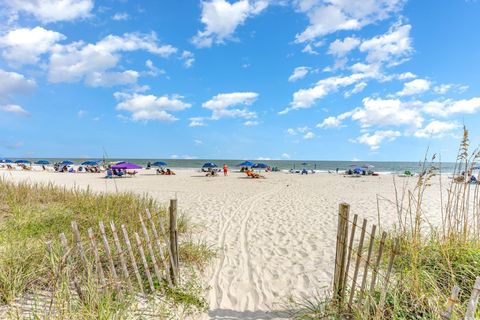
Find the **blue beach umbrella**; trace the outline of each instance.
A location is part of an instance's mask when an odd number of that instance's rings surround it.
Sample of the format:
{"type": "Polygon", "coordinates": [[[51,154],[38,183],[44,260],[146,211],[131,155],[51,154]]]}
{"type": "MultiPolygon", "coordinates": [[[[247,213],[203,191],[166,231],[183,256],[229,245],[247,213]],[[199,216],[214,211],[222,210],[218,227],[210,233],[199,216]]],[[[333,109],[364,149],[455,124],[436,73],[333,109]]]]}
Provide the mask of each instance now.
{"type": "Polygon", "coordinates": [[[13,161],[9,159],[5,158],[0,158],[0,163],[13,163],[13,161]]]}
{"type": "Polygon", "coordinates": [[[75,163],[69,160],[62,160],[64,161],[60,162],[60,164],[65,165],[72,165],[75,163]]]}
{"type": "Polygon", "coordinates": [[[218,167],[215,163],[209,162],[205,163],[204,163],[202,167],[203,168],[213,168],[218,167]]]}
{"type": "Polygon", "coordinates": [[[46,165],[50,164],[50,162],[46,160],[39,160],[34,163],[36,164],[42,165],[46,165]]]}
{"type": "Polygon", "coordinates": [[[100,161],[90,160],[89,161],[85,161],[80,164],[83,165],[89,165],[93,166],[98,165],[98,162],[100,161]]]}
{"type": "Polygon", "coordinates": [[[152,165],[152,166],[156,166],[160,167],[167,166],[167,163],[162,161],[156,161],[158,162],[154,162],[152,165]]]}
{"type": "Polygon", "coordinates": [[[27,164],[31,162],[29,160],[25,160],[21,159],[23,160],[16,160],[15,163],[18,164],[27,164]]]}
{"type": "Polygon", "coordinates": [[[269,167],[270,166],[264,163],[256,163],[258,164],[254,164],[252,167],[252,168],[257,169],[265,169],[269,167]]]}
{"type": "Polygon", "coordinates": [[[245,166],[250,167],[254,166],[254,163],[250,161],[245,161],[241,163],[236,166],[245,166]]]}

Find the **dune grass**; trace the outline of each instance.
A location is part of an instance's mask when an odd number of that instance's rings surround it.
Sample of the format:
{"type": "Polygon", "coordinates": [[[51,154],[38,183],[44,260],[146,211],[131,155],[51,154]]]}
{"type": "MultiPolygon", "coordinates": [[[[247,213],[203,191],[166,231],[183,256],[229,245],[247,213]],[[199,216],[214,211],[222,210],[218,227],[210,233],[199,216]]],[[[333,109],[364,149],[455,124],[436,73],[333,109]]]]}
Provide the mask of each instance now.
{"type": "MultiPolygon", "coordinates": [[[[469,132],[464,128],[464,134],[460,146],[452,180],[446,181],[446,177],[441,174],[441,164],[434,155],[429,159],[425,158],[421,170],[423,174],[418,177],[413,190],[408,189],[405,184],[398,187],[394,179],[395,193],[391,198],[397,209],[398,222],[389,234],[400,241],[400,252],[395,261],[393,277],[387,293],[385,307],[379,319],[440,319],[453,286],[457,284],[460,288],[459,302],[455,306],[451,319],[464,319],[466,305],[477,276],[480,276],[480,189],[478,184],[473,185],[466,182],[474,168],[478,166],[480,158],[480,150],[469,151],[469,132]],[[432,226],[424,216],[423,210],[425,203],[424,193],[434,182],[440,184],[441,210],[441,224],[432,226]]],[[[310,319],[361,319],[374,318],[373,314],[362,305],[351,308],[333,303],[330,293],[326,292],[310,298],[301,300],[292,300],[294,312],[292,318],[305,320],[310,319]]],[[[378,292],[374,292],[368,299],[374,303],[378,300],[378,292]]],[[[477,307],[476,318],[480,315],[477,307]]]]}
{"type": "MultiPolygon", "coordinates": [[[[123,318],[136,313],[137,297],[127,296],[120,296],[114,291],[104,290],[100,292],[94,289],[93,276],[86,278],[83,301],[72,293],[68,267],[61,260],[60,255],[48,254],[45,242],[53,240],[58,244],[58,236],[63,231],[71,240],[70,223],[73,219],[77,222],[81,234],[86,235],[86,228],[98,226],[98,221],[114,221],[117,226],[125,224],[128,230],[141,230],[138,214],[148,208],[152,213],[156,213],[167,224],[165,208],[146,195],[140,196],[129,193],[94,193],[89,190],[67,189],[48,184],[13,183],[0,179],[0,248],[0,305],[7,305],[28,294],[39,292],[47,292],[54,297],[55,307],[47,318],[72,319],[99,318],[104,319],[123,318]]],[[[165,316],[180,309],[187,313],[205,310],[208,306],[203,296],[203,289],[197,276],[197,271],[202,269],[214,254],[206,244],[191,240],[192,225],[182,216],[178,216],[178,229],[180,236],[180,260],[182,264],[183,275],[181,284],[173,289],[160,288],[166,292],[162,299],[162,303],[154,303],[155,307],[153,314],[165,316]]],[[[166,286],[157,282],[155,286],[166,286]]]]}

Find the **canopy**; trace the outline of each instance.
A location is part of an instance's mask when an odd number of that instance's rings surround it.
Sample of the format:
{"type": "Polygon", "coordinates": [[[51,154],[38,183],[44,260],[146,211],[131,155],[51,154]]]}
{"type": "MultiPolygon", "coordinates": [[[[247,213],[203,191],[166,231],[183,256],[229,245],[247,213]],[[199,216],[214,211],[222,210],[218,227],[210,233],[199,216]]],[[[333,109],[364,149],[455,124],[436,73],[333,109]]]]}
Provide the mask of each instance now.
{"type": "Polygon", "coordinates": [[[269,167],[270,166],[264,163],[258,163],[253,166],[252,167],[252,168],[259,169],[264,169],[269,167]]]}
{"type": "Polygon", "coordinates": [[[0,163],[13,163],[13,161],[9,159],[5,158],[0,158],[0,163]]]}
{"type": "Polygon", "coordinates": [[[254,163],[250,161],[245,161],[241,163],[236,166],[245,166],[250,167],[254,165],[254,163]]]}
{"type": "Polygon", "coordinates": [[[62,160],[64,161],[60,162],[60,164],[65,165],[72,165],[75,163],[69,160],[62,160]]]}
{"type": "Polygon", "coordinates": [[[205,163],[204,163],[202,167],[203,168],[211,168],[218,167],[215,163],[209,162],[205,163]]]}
{"type": "Polygon", "coordinates": [[[34,163],[36,164],[42,165],[46,165],[50,164],[50,162],[46,160],[39,160],[34,163]]]}
{"type": "Polygon", "coordinates": [[[99,164],[97,163],[100,161],[92,160],[88,160],[90,161],[85,161],[80,164],[83,165],[90,165],[94,166],[99,164]]]}
{"type": "Polygon", "coordinates": [[[15,163],[20,164],[26,164],[31,162],[28,160],[16,160],[15,163]]]}
{"type": "Polygon", "coordinates": [[[155,162],[151,165],[160,167],[167,166],[167,163],[162,161],[159,161],[155,162]]]}
{"type": "Polygon", "coordinates": [[[124,162],[111,166],[112,169],[141,169],[142,167],[136,164],[127,162],[124,162]]]}

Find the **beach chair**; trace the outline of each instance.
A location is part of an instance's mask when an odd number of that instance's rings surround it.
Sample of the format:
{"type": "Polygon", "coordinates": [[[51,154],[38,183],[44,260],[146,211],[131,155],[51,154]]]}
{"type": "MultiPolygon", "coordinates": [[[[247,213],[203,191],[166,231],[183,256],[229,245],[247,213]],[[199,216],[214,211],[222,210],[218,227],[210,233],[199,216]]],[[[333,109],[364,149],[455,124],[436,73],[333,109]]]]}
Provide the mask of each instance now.
{"type": "Polygon", "coordinates": [[[106,174],[105,178],[109,179],[113,178],[113,174],[112,170],[108,169],[106,172],[106,174]]]}

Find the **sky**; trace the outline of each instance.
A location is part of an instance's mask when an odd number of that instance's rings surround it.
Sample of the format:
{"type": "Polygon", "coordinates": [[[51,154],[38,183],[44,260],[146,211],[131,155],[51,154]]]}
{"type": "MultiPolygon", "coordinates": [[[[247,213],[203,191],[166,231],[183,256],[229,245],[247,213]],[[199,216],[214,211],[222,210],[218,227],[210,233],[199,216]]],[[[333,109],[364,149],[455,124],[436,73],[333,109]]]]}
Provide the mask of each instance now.
{"type": "Polygon", "coordinates": [[[454,160],[464,125],[469,129],[472,146],[480,142],[480,63],[480,1],[396,0],[196,0],[174,1],[90,0],[0,0],[0,157],[66,157],[99,158],[105,153],[112,158],[258,159],[416,161],[422,159],[427,148],[447,161],[454,160]]]}

